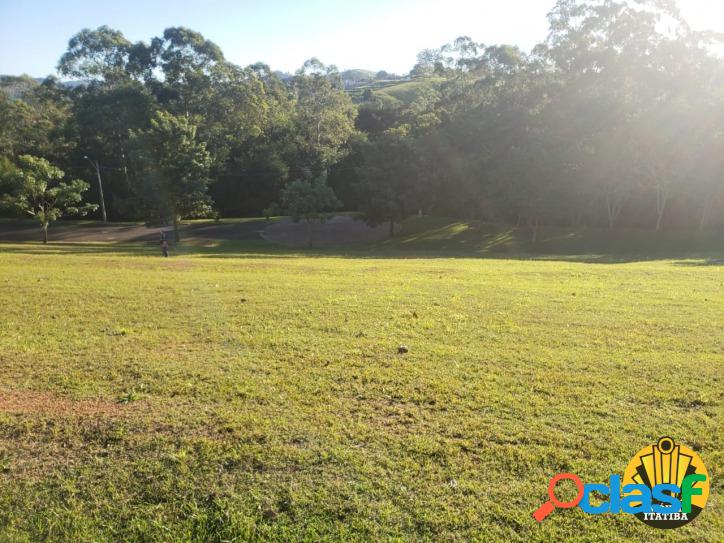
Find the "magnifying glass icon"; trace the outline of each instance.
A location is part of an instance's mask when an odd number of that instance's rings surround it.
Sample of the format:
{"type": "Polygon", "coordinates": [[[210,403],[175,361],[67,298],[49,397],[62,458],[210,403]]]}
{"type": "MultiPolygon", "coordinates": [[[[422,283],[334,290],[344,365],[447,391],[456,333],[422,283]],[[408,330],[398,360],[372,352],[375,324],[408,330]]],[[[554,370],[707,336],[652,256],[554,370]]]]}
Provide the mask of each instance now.
{"type": "Polygon", "coordinates": [[[532,514],[536,521],[540,522],[544,519],[557,508],[565,509],[574,507],[578,505],[583,497],[584,491],[583,483],[577,475],[569,473],[563,473],[555,476],[549,481],[548,491],[549,501],[545,503],[532,514]],[[577,496],[572,500],[567,502],[563,502],[557,499],[554,491],[558,482],[565,479],[573,481],[577,488],[577,496]]]}

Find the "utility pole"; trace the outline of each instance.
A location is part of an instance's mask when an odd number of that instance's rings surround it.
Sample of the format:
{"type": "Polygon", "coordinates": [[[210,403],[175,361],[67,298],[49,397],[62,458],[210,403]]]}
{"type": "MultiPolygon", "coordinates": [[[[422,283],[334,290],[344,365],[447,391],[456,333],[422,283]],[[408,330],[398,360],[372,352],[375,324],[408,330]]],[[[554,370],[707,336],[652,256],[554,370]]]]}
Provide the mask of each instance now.
{"type": "Polygon", "coordinates": [[[83,157],[90,162],[93,166],[96,172],[97,176],[99,191],[101,207],[103,223],[107,223],[107,218],[105,205],[103,191],[100,169],[99,162],[96,160],[92,160],[87,156],[83,157]]]}
{"type": "Polygon", "coordinates": [[[125,155],[125,153],[122,153],[121,155],[123,163],[123,168],[126,185],[127,188],[130,188],[129,175],[128,177],[127,161],[125,155]]]}

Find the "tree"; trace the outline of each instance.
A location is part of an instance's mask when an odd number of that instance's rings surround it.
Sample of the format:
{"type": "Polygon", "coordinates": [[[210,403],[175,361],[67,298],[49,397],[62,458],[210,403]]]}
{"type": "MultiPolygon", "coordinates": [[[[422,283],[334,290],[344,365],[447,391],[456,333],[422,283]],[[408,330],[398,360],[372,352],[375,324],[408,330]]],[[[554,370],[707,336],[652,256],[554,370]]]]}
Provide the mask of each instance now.
{"type": "Polygon", "coordinates": [[[175,240],[179,241],[179,222],[183,217],[204,216],[210,212],[211,200],[207,193],[209,178],[210,157],[203,142],[196,140],[197,128],[187,116],[176,116],[159,110],[151,121],[149,130],[132,132],[130,142],[137,173],[134,190],[142,203],[149,218],[171,219],[174,227],[175,240]]]}
{"type": "Polygon", "coordinates": [[[349,96],[344,90],[339,75],[334,67],[326,67],[317,60],[312,59],[307,61],[294,78],[292,84],[295,100],[294,122],[295,128],[295,141],[298,155],[296,171],[297,175],[301,175],[305,172],[310,172],[314,175],[322,175],[329,167],[343,158],[347,151],[345,146],[354,129],[356,110],[349,96]]]}
{"type": "Polygon", "coordinates": [[[129,57],[132,47],[131,42],[127,40],[121,32],[104,25],[94,30],[86,28],[82,30],[70,39],[66,53],[61,58],[57,67],[60,74],[88,80],[104,80],[109,81],[127,78],[129,57]]]}
{"type": "MultiPolygon", "coordinates": [[[[79,157],[88,156],[91,163],[98,164],[103,176],[103,186],[110,217],[119,218],[130,210],[124,209],[124,205],[130,196],[130,176],[128,166],[129,146],[129,131],[147,129],[155,107],[153,98],[140,82],[130,80],[109,84],[92,84],[78,90],[74,98],[73,114],[77,129],[79,157]]],[[[86,171],[91,171],[95,175],[96,171],[86,167],[86,171]]]]}
{"type": "Polygon", "coordinates": [[[64,172],[51,164],[47,160],[29,155],[23,155],[18,158],[19,166],[6,171],[3,182],[8,186],[8,193],[3,196],[0,203],[35,217],[40,222],[43,233],[43,242],[48,243],[48,225],[65,215],[83,216],[97,208],[95,204],[82,204],[82,195],[90,185],[80,180],[74,180],[67,183],[61,181],[65,176],[64,172]]]}
{"type": "MultiPolygon", "coordinates": [[[[464,36],[436,49],[423,50],[411,75],[423,76],[397,87],[345,91],[338,70],[311,58],[294,76],[277,72],[262,63],[241,67],[226,61],[220,48],[192,29],[169,28],[148,43],[128,41],[119,31],[104,26],[75,34],[58,67],[63,75],[84,80],[73,87],[49,79],[41,84],[28,76],[0,76],[0,156],[13,160],[27,154],[45,158],[75,178],[91,174],[83,155],[100,164],[110,217],[136,219],[142,216],[170,219],[204,213],[210,204],[205,185],[224,216],[255,215],[277,200],[289,179],[310,179],[329,173],[328,183],[348,209],[360,210],[369,224],[390,221],[391,228],[409,212],[418,211],[489,221],[554,225],[629,226],[668,228],[722,226],[724,195],[721,156],[724,115],[724,64],[713,48],[723,37],[692,30],[680,16],[673,0],[558,0],[549,14],[550,36],[527,54],[513,45],[477,43],[464,36]],[[160,128],[150,126],[159,109],[194,128],[193,150],[175,135],[166,148],[141,144],[160,128]],[[180,168],[195,171],[191,177],[205,180],[193,190],[186,182],[168,175],[197,196],[172,211],[176,199],[159,179],[180,168]],[[202,147],[209,158],[200,169],[175,163],[178,144],[193,155],[202,147]],[[156,157],[168,157],[163,167],[156,157]]],[[[87,198],[96,202],[94,183],[87,198]]]]}
{"type": "Polygon", "coordinates": [[[0,156],[8,156],[13,155],[17,144],[17,138],[19,129],[21,122],[17,102],[10,99],[8,95],[4,92],[0,91],[0,156]]]}
{"type": "Polygon", "coordinates": [[[326,176],[321,176],[313,180],[297,180],[286,186],[281,192],[282,205],[292,217],[295,222],[302,220],[306,221],[308,230],[308,246],[313,247],[313,222],[323,223],[331,217],[330,212],[339,209],[341,205],[334,192],[326,183],[326,176]]]}
{"type": "Polygon", "coordinates": [[[214,43],[206,39],[199,33],[184,27],[171,27],[164,30],[163,39],[157,42],[161,44],[160,55],[161,65],[166,81],[173,85],[187,85],[200,76],[208,75],[213,67],[224,62],[224,57],[220,48],[214,43]]]}
{"type": "Polygon", "coordinates": [[[75,146],[75,135],[72,130],[72,104],[68,91],[54,78],[48,78],[40,84],[33,80],[28,81],[21,90],[16,87],[17,99],[11,99],[5,96],[6,85],[12,85],[12,78],[3,78],[0,82],[0,152],[12,156],[28,155],[42,156],[54,162],[59,162],[66,158],[75,146]]]}
{"type": "Polygon", "coordinates": [[[414,205],[413,194],[415,187],[418,159],[403,131],[399,130],[391,130],[373,142],[363,144],[363,165],[357,169],[358,179],[356,186],[358,208],[364,221],[372,227],[388,221],[390,237],[394,237],[394,224],[405,219],[414,205]]]}

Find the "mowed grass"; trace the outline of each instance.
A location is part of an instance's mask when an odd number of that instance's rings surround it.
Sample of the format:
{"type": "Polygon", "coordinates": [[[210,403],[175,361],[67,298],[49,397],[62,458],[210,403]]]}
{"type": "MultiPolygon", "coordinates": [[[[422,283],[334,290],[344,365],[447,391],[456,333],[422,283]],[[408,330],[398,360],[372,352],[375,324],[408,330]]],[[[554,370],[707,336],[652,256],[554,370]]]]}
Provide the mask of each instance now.
{"type": "Polygon", "coordinates": [[[721,541],[724,534],[722,503],[724,335],[724,266],[703,260],[594,263],[516,259],[443,258],[355,258],[321,254],[187,252],[166,260],[156,256],[157,248],[68,245],[0,245],[0,540],[7,541],[606,541],[721,541]],[[699,450],[713,480],[709,506],[694,522],[678,530],[656,531],[628,515],[587,516],[577,510],[557,511],[539,526],[530,515],[545,499],[548,479],[561,471],[575,472],[588,482],[605,482],[611,473],[622,473],[634,452],[667,434],[699,450]],[[396,352],[402,343],[410,349],[404,356],[396,352]]]}

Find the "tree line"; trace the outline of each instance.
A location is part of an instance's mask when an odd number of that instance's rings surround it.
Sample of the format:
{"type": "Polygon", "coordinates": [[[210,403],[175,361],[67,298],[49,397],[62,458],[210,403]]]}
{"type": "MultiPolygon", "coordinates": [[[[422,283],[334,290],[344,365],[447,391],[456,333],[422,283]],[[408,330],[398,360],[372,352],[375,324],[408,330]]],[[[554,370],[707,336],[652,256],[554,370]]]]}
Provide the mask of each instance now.
{"type": "MultiPolygon", "coordinates": [[[[219,47],[195,31],[171,27],[149,42],[129,42],[120,31],[102,27],[73,35],[57,67],[61,76],[83,82],[71,87],[51,77],[39,84],[28,78],[3,78],[0,96],[0,188],[6,201],[23,208],[20,188],[28,170],[54,169],[48,187],[61,184],[62,176],[90,181],[73,185],[90,203],[104,203],[109,219],[176,223],[183,218],[287,213],[312,218],[338,207],[358,212],[369,224],[396,223],[413,213],[436,214],[528,226],[534,237],[540,224],[607,227],[698,228],[722,227],[724,220],[724,61],[715,53],[722,45],[721,35],[691,30],[671,0],[559,0],[549,14],[550,31],[546,40],[527,53],[512,45],[488,45],[463,37],[441,47],[422,51],[406,82],[417,86],[412,100],[390,100],[382,88],[371,87],[355,96],[346,91],[337,69],[311,58],[292,77],[282,78],[261,62],[242,68],[226,60],[219,47]]],[[[72,199],[71,213],[95,212],[72,199]]]]}

